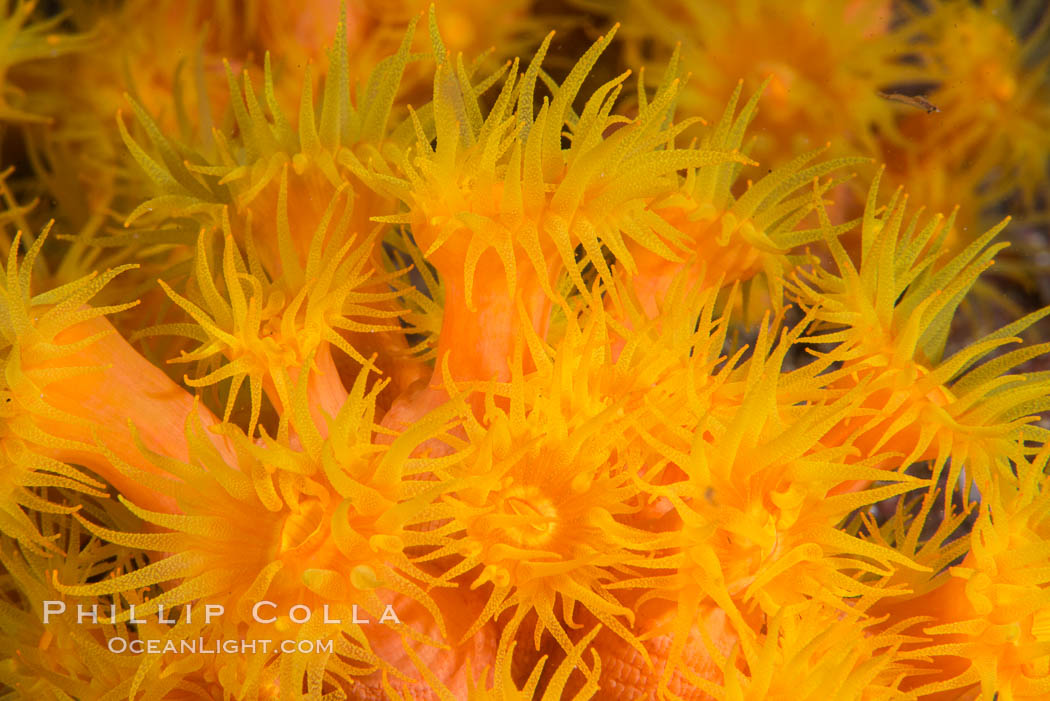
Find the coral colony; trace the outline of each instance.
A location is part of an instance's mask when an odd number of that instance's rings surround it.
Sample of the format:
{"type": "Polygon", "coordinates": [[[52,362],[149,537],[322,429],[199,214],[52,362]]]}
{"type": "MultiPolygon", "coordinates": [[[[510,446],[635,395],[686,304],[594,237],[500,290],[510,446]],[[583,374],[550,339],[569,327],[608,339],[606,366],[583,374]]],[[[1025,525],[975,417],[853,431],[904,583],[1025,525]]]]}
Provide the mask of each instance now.
{"type": "Polygon", "coordinates": [[[418,700],[1012,700],[1050,698],[1050,357],[1048,207],[1050,8],[1041,0],[670,0],[299,2],[152,0],[40,2],[3,0],[0,38],[0,699],[110,701],[305,699],[418,700]]]}

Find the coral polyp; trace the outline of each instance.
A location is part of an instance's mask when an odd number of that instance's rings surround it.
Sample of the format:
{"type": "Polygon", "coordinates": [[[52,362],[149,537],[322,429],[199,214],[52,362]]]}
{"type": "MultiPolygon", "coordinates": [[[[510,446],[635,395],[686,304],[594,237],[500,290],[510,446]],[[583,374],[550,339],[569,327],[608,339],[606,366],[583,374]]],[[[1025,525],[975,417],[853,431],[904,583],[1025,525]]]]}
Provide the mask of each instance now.
{"type": "Polygon", "coordinates": [[[1050,695],[1049,292],[1036,272],[1047,266],[1047,11],[1034,0],[559,2],[219,2],[5,3],[0,23],[0,699],[57,700],[665,701],[1042,699],[1050,695]]]}
{"type": "Polygon", "coordinates": [[[872,143],[878,130],[891,126],[895,106],[879,97],[878,90],[919,77],[919,71],[897,59],[908,49],[904,37],[894,31],[892,2],[836,0],[828,2],[771,3],[751,0],[729,3],[706,0],[676,0],[664,3],[648,3],[641,0],[581,0],[580,4],[621,18],[631,35],[627,48],[630,62],[667,58],[678,45],[684,63],[694,73],[681,98],[682,111],[714,121],[738,80],[744,80],[747,92],[754,92],[765,79],[769,81],[766,102],[757,119],[755,156],[781,161],[833,139],[841,154],[872,143]]]}

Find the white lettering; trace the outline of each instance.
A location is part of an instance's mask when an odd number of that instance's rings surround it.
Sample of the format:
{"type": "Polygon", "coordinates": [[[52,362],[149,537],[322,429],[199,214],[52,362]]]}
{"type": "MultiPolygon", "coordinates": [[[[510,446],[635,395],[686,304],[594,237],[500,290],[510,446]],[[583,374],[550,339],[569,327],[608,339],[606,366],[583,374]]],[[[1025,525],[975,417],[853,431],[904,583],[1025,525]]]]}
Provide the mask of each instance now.
{"type": "Polygon", "coordinates": [[[322,621],[326,624],[340,624],[342,623],[341,619],[334,619],[330,618],[329,605],[324,603],[323,608],[323,614],[324,620],[322,621]]]}
{"type": "Polygon", "coordinates": [[[44,600],[43,621],[45,625],[49,623],[50,617],[52,615],[60,615],[66,611],[66,606],[65,602],[56,600],[44,600]]]}
{"type": "Polygon", "coordinates": [[[171,620],[164,618],[164,609],[163,605],[158,605],[158,622],[160,623],[173,625],[173,624],[177,623],[177,619],[175,620],[171,620]]]}
{"type": "Polygon", "coordinates": [[[91,607],[90,614],[87,614],[83,606],[79,604],[77,606],[77,624],[82,624],[85,618],[90,618],[91,622],[97,624],[97,605],[92,605],[91,607]]]}
{"type": "Polygon", "coordinates": [[[256,622],[266,624],[274,623],[277,620],[275,615],[265,619],[260,618],[259,613],[260,609],[265,605],[275,609],[277,605],[271,601],[263,600],[256,603],[252,608],[252,617],[256,622]]]}
{"type": "Polygon", "coordinates": [[[207,604],[205,607],[205,622],[206,624],[210,623],[213,617],[221,617],[224,613],[225,610],[223,605],[217,604],[207,604]]]}
{"type": "Polygon", "coordinates": [[[385,608],[383,613],[380,619],[380,623],[385,623],[389,621],[400,624],[401,622],[399,618],[391,605],[387,604],[385,608]]]}
{"type": "Polygon", "coordinates": [[[301,604],[298,604],[291,607],[289,611],[289,616],[292,621],[297,624],[302,624],[309,621],[312,613],[309,607],[301,604]],[[304,617],[302,618],[297,617],[296,612],[299,611],[304,611],[304,617]]]}
{"type": "Polygon", "coordinates": [[[148,622],[143,619],[136,619],[135,609],[135,605],[133,604],[129,605],[130,611],[130,617],[128,622],[132,624],[144,624],[148,622]]]}

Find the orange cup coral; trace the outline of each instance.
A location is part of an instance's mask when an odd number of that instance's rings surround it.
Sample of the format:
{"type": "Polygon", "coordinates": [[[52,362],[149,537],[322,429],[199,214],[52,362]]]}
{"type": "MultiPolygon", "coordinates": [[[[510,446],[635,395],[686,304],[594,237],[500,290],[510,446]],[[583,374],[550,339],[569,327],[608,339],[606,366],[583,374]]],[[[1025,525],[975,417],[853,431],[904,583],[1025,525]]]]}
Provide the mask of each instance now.
{"type": "MultiPolygon", "coordinates": [[[[913,212],[901,191],[881,198],[878,183],[907,169],[877,169],[858,156],[910,131],[879,90],[930,65],[897,60],[947,39],[930,29],[955,3],[912,14],[888,2],[715,5],[693,0],[664,8],[624,4],[626,23],[585,42],[532,33],[542,13],[512,25],[540,48],[497,69],[471,55],[482,36],[514,33],[468,1],[437,5],[418,33],[415,10],[317,2],[297,10],[258,3],[165,4],[149,22],[178,21],[169,50],[227,62],[219,85],[197,77],[196,110],[186,110],[174,66],[143,93],[109,71],[110,55],[83,64],[126,92],[128,114],[103,125],[80,91],[53,91],[70,79],[38,53],[41,29],[97,26],[55,40],[63,51],[79,51],[146,6],[88,8],[74,1],[60,18],[16,2],[4,27],[26,40],[33,72],[2,56],[11,76],[44,75],[37,95],[5,89],[3,120],[27,122],[20,109],[43,104],[71,118],[10,132],[36,178],[2,177],[0,297],[0,683],[8,699],[660,700],[1044,698],[1050,691],[1047,462],[1048,345],[1021,339],[1045,332],[1047,309],[1033,304],[979,338],[959,322],[976,286],[1009,243],[999,240],[1010,219],[957,247],[953,220],[913,212]],[[72,197],[53,160],[80,119],[107,135],[105,163],[70,160],[79,175],[98,174],[98,196],[72,197]],[[628,91],[627,57],[649,48],[668,63],[659,84],[628,91]],[[703,40],[662,53],[650,27],[695,17],[703,40]],[[717,59],[745,39],[757,45],[777,21],[783,34],[756,68],[717,59]],[[849,168],[863,173],[857,220],[843,218],[849,168]],[[51,192],[60,221],[45,226],[24,193],[51,192]],[[717,123],[678,117],[701,102],[717,123]],[[864,42],[864,57],[843,58],[850,37],[864,42]],[[823,45],[818,66],[795,45],[823,45]]],[[[1034,173],[1034,168],[1005,144],[979,163],[982,172],[1034,173]]],[[[973,146],[938,131],[953,159],[973,146]]]]}

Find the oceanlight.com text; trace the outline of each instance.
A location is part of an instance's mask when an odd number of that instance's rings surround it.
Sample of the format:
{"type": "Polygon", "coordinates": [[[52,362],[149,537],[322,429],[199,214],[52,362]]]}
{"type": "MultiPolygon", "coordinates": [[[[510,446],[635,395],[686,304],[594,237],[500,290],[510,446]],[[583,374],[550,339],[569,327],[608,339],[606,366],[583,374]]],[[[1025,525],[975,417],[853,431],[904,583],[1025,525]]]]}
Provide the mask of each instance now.
{"type": "Polygon", "coordinates": [[[176,640],[148,639],[149,640],[131,639],[117,636],[108,639],[107,646],[110,652],[117,654],[218,654],[222,653],[235,654],[280,652],[284,654],[294,654],[333,653],[333,640],[275,640],[269,639],[237,640],[233,639],[221,640],[188,639],[176,640]]]}

